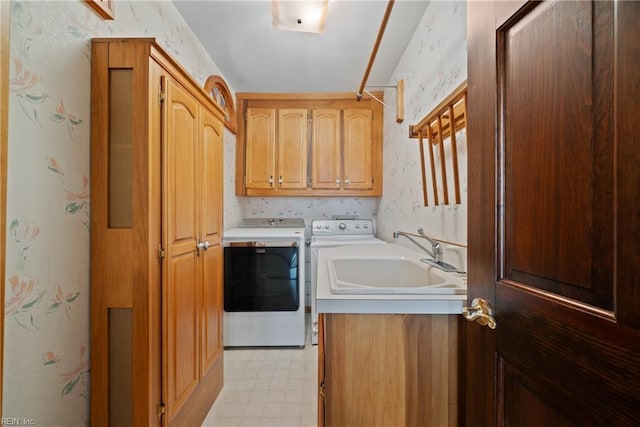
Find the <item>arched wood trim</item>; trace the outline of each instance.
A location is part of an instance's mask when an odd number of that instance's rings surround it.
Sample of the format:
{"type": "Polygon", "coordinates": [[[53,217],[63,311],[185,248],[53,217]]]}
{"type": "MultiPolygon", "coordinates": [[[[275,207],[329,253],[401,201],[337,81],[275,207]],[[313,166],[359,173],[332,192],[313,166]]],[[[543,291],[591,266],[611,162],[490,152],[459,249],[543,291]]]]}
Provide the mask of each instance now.
{"type": "Polygon", "coordinates": [[[236,134],[236,112],[231,92],[223,78],[218,75],[212,75],[207,78],[204,87],[205,90],[222,109],[225,113],[224,125],[234,134],[236,134]]]}

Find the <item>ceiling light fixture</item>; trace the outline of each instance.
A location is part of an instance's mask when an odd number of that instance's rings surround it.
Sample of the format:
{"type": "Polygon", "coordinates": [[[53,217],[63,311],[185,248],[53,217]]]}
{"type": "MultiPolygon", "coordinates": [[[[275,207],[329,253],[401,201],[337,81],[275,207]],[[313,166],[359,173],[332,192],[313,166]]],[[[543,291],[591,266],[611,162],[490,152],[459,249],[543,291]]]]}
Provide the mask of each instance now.
{"type": "Polygon", "coordinates": [[[272,28],[278,30],[318,33],[319,34],[323,33],[326,18],[328,10],[328,4],[329,0],[272,0],[272,28]]]}

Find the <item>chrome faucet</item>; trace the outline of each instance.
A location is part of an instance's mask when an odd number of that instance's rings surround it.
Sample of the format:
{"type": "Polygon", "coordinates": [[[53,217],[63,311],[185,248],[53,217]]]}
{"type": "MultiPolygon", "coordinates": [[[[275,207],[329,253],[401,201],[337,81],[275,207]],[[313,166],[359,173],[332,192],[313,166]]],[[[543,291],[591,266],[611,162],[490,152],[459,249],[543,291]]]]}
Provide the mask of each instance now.
{"type": "Polygon", "coordinates": [[[395,231],[393,234],[394,240],[401,236],[405,237],[418,247],[427,253],[433,259],[426,259],[428,258],[421,259],[421,261],[448,272],[455,272],[459,270],[457,268],[447,263],[442,261],[442,248],[440,242],[426,235],[421,227],[416,230],[421,237],[428,241],[431,245],[431,250],[428,249],[413,238],[411,234],[401,231],[395,231]]]}

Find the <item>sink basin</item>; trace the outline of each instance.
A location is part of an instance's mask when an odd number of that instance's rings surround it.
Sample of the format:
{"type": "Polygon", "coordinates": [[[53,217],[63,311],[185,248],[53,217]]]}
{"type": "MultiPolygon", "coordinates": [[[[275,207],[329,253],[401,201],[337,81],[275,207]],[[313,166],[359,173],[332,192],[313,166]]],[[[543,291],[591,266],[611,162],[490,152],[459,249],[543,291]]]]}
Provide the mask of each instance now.
{"type": "Polygon", "coordinates": [[[443,272],[422,262],[418,259],[401,256],[336,256],[327,258],[327,263],[331,292],[339,294],[466,294],[466,286],[452,274],[443,272]]]}

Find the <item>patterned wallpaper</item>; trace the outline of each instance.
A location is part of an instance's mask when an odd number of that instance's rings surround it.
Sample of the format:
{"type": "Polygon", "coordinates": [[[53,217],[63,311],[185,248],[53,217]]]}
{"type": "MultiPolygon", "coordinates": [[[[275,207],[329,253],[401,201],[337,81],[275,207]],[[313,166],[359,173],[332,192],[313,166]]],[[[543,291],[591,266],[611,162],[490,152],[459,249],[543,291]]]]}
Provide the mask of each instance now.
{"type": "MultiPolygon", "coordinates": [[[[421,226],[427,235],[455,242],[466,243],[467,230],[466,179],[467,174],[465,132],[458,133],[458,147],[462,204],[456,205],[423,207],[422,184],[419,145],[417,140],[408,138],[408,126],[417,123],[446,97],[454,89],[465,80],[467,75],[466,26],[466,3],[462,1],[431,1],[414,35],[409,43],[388,84],[395,85],[398,79],[405,79],[405,121],[399,125],[395,121],[395,114],[385,108],[383,166],[384,192],[377,209],[378,237],[391,242],[393,232],[397,230],[414,232],[421,226]]],[[[460,268],[466,268],[466,251],[451,246],[445,248],[444,259],[460,268]]],[[[385,100],[395,111],[395,90],[385,90],[385,100]]],[[[412,245],[405,239],[400,239],[398,243],[412,245]]],[[[428,176],[429,190],[432,185],[428,176]]]]}
{"type": "MultiPolygon", "coordinates": [[[[81,0],[69,1],[13,1],[11,9],[8,202],[7,215],[7,265],[5,358],[3,416],[32,419],[39,426],[80,426],[89,424],[90,357],[89,320],[89,228],[90,78],[90,37],[155,37],[201,84],[210,74],[221,74],[170,1],[116,1],[115,21],[103,20],[81,0]]],[[[233,181],[225,182],[225,218],[237,218],[240,207],[233,193],[233,181]]],[[[225,131],[225,165],[233,167],[235,155],[235,135],[225,131]]],[[[226,176],[234,177],[231,169],[226,176]]]]}

